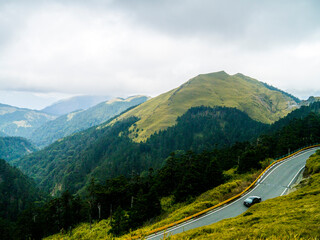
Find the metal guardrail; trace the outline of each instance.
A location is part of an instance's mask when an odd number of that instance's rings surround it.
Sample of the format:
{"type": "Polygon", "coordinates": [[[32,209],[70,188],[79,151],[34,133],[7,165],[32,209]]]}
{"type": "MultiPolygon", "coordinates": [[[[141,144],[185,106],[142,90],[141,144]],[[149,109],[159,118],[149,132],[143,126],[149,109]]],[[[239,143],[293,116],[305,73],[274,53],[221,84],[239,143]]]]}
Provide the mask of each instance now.
{"type": "Polygon", "coordinates": [[[151,235],[162,231],[177,225],[198,217],[207,213],[215,209],[233,201],[234,200],[240,197],[253,187],[254,187],[257,182],[261,179],[271,170],[281,162],[298,154],[306,150],[317,147],[320,147],[320,144],[314,144],[297,150],[290,154],[285,155],[283,156],[279,159],[271,163],[247,188],[240,193],[230,198],[211,207],[185,218],[172,223],[156,229],[150,231],[143,235],[142,234],[140,235],[134,236],[128,239],[138,239],[142,237],[151,235]]]}

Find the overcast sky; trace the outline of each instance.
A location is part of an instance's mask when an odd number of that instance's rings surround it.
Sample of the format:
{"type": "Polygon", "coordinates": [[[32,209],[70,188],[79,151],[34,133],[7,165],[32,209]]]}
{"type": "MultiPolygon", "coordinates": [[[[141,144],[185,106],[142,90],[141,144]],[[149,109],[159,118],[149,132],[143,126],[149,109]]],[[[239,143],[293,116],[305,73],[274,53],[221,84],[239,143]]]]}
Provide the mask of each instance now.
{"type": "Polygon", "coordinates": [[[124,97],[136,94],[155,96],[178,86],[198,74],[224,70],[231,75],[239,72],[287,91],[303,99],[311,95],[320,95],[320,0],[267,0],[263,1],[245,0],[116,0],[11,0],[0,2],[0,102],[14,105],[39,109],[61,98],[77,95],[108,95],[124,97]]]}

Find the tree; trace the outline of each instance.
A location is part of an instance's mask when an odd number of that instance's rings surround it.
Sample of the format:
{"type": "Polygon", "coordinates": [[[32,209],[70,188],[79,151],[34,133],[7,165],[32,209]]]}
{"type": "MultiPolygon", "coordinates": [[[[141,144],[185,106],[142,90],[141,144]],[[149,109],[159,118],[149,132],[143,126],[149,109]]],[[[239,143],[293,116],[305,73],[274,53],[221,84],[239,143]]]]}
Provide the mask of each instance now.
{"type": "Polygon", "coordinates": [[[124,210],[119,206],[113,215],[111,221],[111,228],[110,232],[113,234],[117,236],[121,235],[127,232],[128,230],[128,217],[124,210]]]}

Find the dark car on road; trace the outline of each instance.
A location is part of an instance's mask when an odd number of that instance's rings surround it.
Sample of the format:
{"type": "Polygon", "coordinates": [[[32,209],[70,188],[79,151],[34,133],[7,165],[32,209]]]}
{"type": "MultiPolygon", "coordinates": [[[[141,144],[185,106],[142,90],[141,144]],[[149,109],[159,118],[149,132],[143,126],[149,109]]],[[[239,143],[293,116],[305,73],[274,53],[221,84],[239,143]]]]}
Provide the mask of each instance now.
{"type": "Polygon", "coordinates": [[[246,207],[250,207],[252,205],[256,203],[260,203],[262,199],[260,198],[262,197],[256,196],[252,196],[248,197],[248,198],[244,200],[244,204],[246,207]]]}

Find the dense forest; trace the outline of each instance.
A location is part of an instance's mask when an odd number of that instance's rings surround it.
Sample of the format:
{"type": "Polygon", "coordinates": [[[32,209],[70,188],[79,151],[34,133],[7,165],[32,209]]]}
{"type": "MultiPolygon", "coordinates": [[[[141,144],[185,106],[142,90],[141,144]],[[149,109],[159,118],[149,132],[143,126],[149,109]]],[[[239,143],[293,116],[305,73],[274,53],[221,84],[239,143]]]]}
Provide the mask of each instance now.
{"type": "Polygon", "coordinates": [[[32,180],[23,174],[22,174],[20,170],[10,166],[6,161],[0,159],[0,239],[9,239],[13,234],[14,230],[14,226],[13,222],[16,222],[20,213],[24,210],[30,207],[37,201],[41,200],[42,196],[32,180]]]}
{"type": "Polygon", "coordinates": [[[13,160],[17,159],[25,155],[33,152],[37,150],[35,146],[26,139],[21,137],[0,137],[0,159],[4,159],[9,162],[13,160]]]}
{"type": "Polygon", "coordinates": [[[267,129],[267,125],[254,121],[246,114],[236,109],[223,107],[211,108],[202,106],[193,108],[177,119],[176,125],[153,135],[146,142],[138,143],[132,141],[128,136],[131,132],[128,128],[138,120],[134,117],[118,122],[111,127],[95,127],[56,142],[43,150],[22,158],[17,164],[26,173],[35,178],[43,189],[54,194],[59,194],[58,189],[68,190],[72,193],[77,192],[90,182],[91,177],[96,177],[101,183],[107,179],[121,175],[128,176],[134,172],[138,173],[147,172],[149,168],[158,169],[163,166],[164,161],[171,152],[178,150],[191,150],[197,153],[206,150],[228,146],[240,141],[250,141],[267,129]]]}
{"type": "MultiPolygon", "coordinates": [[[[159,215],[162,211],[160,201],[162,197],[172,196],[175,202],[191,201],[197,196],[203,192],[227,181],[223,171],[232,168],[237,169],[238,174],[261,168],[261,163],[267,158],[278,158],[294,150],[304,146],[320,142],[320,115],[316,113],[320,105],[314,105],[309,108],[302,108],[288,118],[288,124],[280,128],[279,123],[267,128],[266,132],[250,141],[237,142],[230,146],[224,145],[219,147],[216,145],[209,149],[197,151],[189,150],[177,150],[170,153],[166,158],[162,166],[158,170],[150,168],[142,174],[132,171],[129,176],[120,175],[102,182],[94,178],[91,179],[81,195],[73,195],[68,191],[62,192],[61,196],[53,199],[40,206],[34,206],[21,213],[15,225],[17,229],[15,239],[24,239],[20,236],[29,236],[36,239],[61,231],[67,231],[82,221],[90,222],[94,220],[104,219],[111,216],[111,232],[116,236],[137,228],[147,221],[159,215]]],[[[191,112],[197,110],[193,108],[191,112]]]]}

